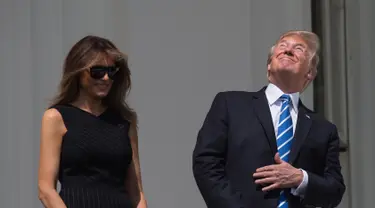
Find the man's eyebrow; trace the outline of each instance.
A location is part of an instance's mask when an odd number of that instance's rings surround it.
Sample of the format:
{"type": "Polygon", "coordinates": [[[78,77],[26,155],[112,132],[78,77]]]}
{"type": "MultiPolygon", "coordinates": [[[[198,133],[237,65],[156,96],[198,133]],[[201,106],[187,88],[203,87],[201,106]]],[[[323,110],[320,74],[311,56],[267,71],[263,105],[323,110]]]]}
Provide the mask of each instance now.
{"type": "MultiPolygon", "coordinates": [[[[303,46],[301,47],[307,48],[307,45],[303,43],[297,43],[293,45],[295,46],[293,47],[299,46],[303,46]]],[[[283,43],[288,43],[288,41],[286,40],[280,40],[278,43],[278,44],[283,43]]]]}
{"type": "Polygon", "coordinates": [[[307,45],[302,43],[298,43],[294,45],[297,46],[302,46],[303,48],[307,48],[307,45]]]}

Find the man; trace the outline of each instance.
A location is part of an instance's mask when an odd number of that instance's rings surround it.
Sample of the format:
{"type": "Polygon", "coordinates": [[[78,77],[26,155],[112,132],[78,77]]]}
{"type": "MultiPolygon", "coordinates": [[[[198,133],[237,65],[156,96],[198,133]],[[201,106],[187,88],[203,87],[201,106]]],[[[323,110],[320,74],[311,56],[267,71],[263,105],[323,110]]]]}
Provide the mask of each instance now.
{"type": "Polygon", "coordinates": [[[326,120],[305,107],[299,98],[300,94],[316,76],[319,59],[318,51],[320,47],[319,38],[313,33],[305,31],[289,31],[281,36],[271,49],[268,60],[267,73],[269,85],[257,92],[222,92],[217,94],[215,98],[199,133],[193,156],[193,168],[194,176],[200,191],[206,203],[209,208],[267,208],[332,207],[336,207],[341,201],[345,188],[339,160],[339,139],[336,127],[326,120]]]}

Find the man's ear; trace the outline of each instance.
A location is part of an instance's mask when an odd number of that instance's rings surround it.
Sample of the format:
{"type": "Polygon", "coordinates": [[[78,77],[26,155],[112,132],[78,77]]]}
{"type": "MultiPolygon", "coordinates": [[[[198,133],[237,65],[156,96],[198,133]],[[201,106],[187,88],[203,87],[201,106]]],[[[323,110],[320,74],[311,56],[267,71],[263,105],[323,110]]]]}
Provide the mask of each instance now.
{"type": "Polygon", "coordinates": [[[313,67],[311,67],[307,74],[307,79],[312,80],[314,79],[317,73],[317,69],[313,67]]]}
{"type": "Polygon", "coordinates": [[[312,78],[312,70],[310,70],[307,75],[307,79],[311,80],[312,78]]]}

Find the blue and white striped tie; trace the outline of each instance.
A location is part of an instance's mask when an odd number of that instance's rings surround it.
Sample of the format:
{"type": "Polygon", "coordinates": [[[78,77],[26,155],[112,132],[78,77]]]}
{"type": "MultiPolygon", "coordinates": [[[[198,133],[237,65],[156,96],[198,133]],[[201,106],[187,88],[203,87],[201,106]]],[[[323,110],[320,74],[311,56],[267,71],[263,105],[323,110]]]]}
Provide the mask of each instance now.
{"type": "MultiPolygon", "coordinates": [[[[289,160],[289,155],[293,139],[293,126],[292,119],[290,113],[289,106],[291,100],[289,95],[283,95],[279,98],[282,102],[280,117],[278,125],[277,137],[277,141],[278,151],[281,159],[284,161],[288,162],[289,160]]],[[[281,191],[279,200],[278,204],[278,208],[288,208],[288,203],[284,191],[281,191]]]]}

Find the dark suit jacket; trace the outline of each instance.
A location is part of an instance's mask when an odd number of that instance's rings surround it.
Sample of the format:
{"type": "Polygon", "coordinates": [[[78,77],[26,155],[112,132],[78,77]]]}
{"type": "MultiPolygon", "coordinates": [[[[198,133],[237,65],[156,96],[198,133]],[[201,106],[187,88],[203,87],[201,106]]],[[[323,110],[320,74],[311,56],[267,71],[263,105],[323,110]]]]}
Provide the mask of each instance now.
{"type": "MultiPolygon", "coordinates": [[[[203,125],[199,132],[197,142],[193,154],[193,173],[199,189],[206,203],[209,208],[276,208],[280,190],[265,193],[254,183],[253,174],[258,167],[274,164],[274,156],[277,152],[277,145],[269,106],[263,89],[258,92],[222,92],[217,94],[208,113],[203,125]]],[[[309,110],[300,101],[296,129],[291,151],[289,163],[295,167],[304,169],[308,175],[308,183],[305,195],[303,199],[290,194],[290,190],[286,190],[290,208],[309,207],[313,206],[322,207],[334,207],[339,204],[345,191],[345,187],[339,161],[339,139],[336,126],[309,110]]]]}

